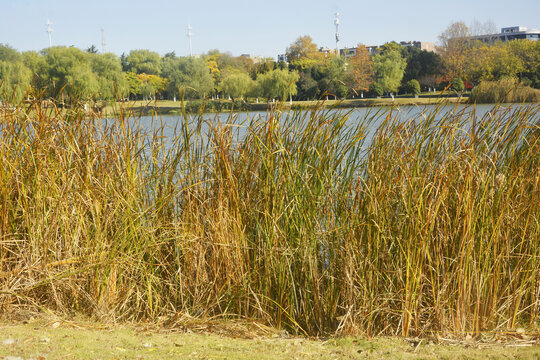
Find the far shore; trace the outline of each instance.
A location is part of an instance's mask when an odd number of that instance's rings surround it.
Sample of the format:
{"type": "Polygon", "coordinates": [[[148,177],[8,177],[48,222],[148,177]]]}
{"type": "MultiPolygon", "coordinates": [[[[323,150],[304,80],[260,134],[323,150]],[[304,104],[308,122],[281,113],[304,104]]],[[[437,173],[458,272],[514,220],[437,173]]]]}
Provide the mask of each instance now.
{"type": "MultiPolygon", "coordinates": [[[[237,102],[233,105],[233,109],[240,111],[265,111],[275,106],[279,106],[282,110],[297,109],[307,109],[319,106],[341,108],[379,107],[390,106],[411,106],[434,105],[442,102],[454,104],[459,103],[467,103],[468,97],[447,97],[421,96],[419,97],[396,97],[393,99],[389,97],[357,99],[331,100],[305,101],[298,101],[270,102],[262,101],[256,102],[252,101],[239,103],[237,102]]],[[[172,115],[181,114],[183,105],[188,112],[195,112],[204,104],[207,112],[220,112],[214,109],[212,105],[218,104],[222,107],[221,112],[227,112],[231,110],[232,101],[228,100],[197,100],[184,102],[168,100],[157,100],[145,101],[139,100],[120,103],[111,104],[103,108],[104,115],[109,115],[114,113],[122,105],[136,113],[146,114],[172,115]]]]}

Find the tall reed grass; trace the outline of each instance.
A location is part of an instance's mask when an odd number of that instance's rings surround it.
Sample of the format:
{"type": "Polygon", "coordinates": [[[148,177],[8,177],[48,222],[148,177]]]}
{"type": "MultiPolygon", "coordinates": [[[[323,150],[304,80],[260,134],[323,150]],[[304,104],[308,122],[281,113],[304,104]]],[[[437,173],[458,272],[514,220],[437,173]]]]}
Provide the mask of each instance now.
{"type": "Polygon", "coordinates": [[[540,102],[540,90],[523,85],[513,78],[504,78],[497,81],[483,81],[473,89],[470,99],[472,102],[481,103],[507,103],[540,102]]]}
{"type": "Polygon", "coordinates": [[[267,116],[247,123],[245,135],[239,142],[231,128],[217,121],[206,122],[201,112],[191,120],[184,114],[173,137],[164,137],[164,128],[142,129],[134,125],[130,109],[120,109],[112,122],[103,123],[98,114],[89,117],[81,110],[44,109],[38,101],[1,114],[0,132],[0,312],[31,306],[66,314],[75,313],[120,321],[153,320],[174,314],[208,317],[220,316],[253,319],[308,335],[361,333],[371,336],[381,334],[420,335],[435,332],[482,332],[539,326],[540,294],[540,136],[538,104],[514,108],[495,108],[483,117],[476,116],[474,108],[445,110],[440,106],[403,122],[394,110],[369,112],[361,121],[351,124],[346,113],[319,108],[308,111],[269,111],[267,116]]]}

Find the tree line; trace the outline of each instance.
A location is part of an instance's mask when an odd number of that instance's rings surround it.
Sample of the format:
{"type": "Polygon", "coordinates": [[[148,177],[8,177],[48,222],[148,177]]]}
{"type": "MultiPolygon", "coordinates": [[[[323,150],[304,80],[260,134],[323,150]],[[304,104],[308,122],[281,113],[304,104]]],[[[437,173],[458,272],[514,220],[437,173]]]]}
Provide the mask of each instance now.
{"type": "Polygon", "coordinates": [[[7,45],[0,45],[0,99],[20,101],[25,95],[65,100],[69,98],[111,100],[122,98],[137,99],[172,99],[228,98],[239,101],[248,97],[267,99],[293,98],[299,100],[319,99],[330,94],[337,98],[375,96],[392,93],[418,94],[422,90],[441,88],[452,85],[455,90],[462,91],[466,85],[475,86],[481,82],[512,78],[526,85],[540,89],[540,41],[519,40],[489,44],[470,40],[470,30],[462,23],[452,23],[440,36],[441,46],[437,52],[430,52],[410,46],[402,46],[394,42],[383,45],[373,55],[361,44],[350,54],[339,56],[331,52],[322,52],[309,35],[301,36],[288,47],[286,53],[288,62],[276,62],[271,58],[255,59],[245,56],[235,56],[215,50],[197,57],[177,57],[173,51],[162,56],[150,50],[134,50],[119,57],[111,53],[100,54],[94,45],[85,50],[60,46],[47,48],[39,52],[33,51],[19,52],[7,45]]]}

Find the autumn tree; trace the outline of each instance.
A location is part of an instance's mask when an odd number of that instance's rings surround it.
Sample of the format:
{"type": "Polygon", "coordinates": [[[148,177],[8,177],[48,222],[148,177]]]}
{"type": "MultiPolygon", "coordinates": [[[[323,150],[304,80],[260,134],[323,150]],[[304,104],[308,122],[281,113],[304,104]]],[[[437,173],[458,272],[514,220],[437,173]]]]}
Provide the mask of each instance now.
{"type": "Polygon", "coordinates": [[[440,50],[445,71],[448,79],[451,79],[457,77],[463,77],[465,65],[467,59],[468,45],[470,42],[470,29],[462,22],[454,22],[444,32],[439,35],[439,39],[442,45],[440,50]]]}
{"type": "Polygon", "coordinates": [[[519,60],[522,66],[517,75],[520,81],[535,88],[540,89],[540,41],[531,41],[524,39],[522,40],[516,40],[504,43],[510,53],[514,54],[519,60]]]}
{"type": "Polygon", "coordinates": [[[157,75],[143,73],[135,76],[139,79],[140,85],[140,94],[142,94],[144,99],[147,100],[156,96],[166,89],[167,84],[168,80],[157,75]]]}
{"type": "Polygon", "coordinates": [[[136,73],[132,72],[126,72],[125,74],[124,72],[125,79],[127,83],[128,93],[131,96],[137,97],[141,93],[142,85],[141,79],[139,77],[138,78],[136,73]]]}
{"type": "Polygon", "coordinates": [[[374,79],[373,63],[370,56],[369,52],[365,46],[358,44],[355,55],[349,58],[347,70],[345,78],[345,82],[349,88],[355,93],[368,91],[370,86],[374,79]]]}
{"type": "Polygon", "coordinates": [[[309,35],[307,35],[298,37],[286,50],[287,60],[292,63],[293,62],[305,58],[314,58],[318,56],[319,52],[317,46],[309,35]]]}
{"type": "Polygon", "coordinates": [[[483,43],[478,43],[469,49],[466,62],[465,78],[474,84],[478,84],[481,81],[487,81],[498,80],[504,77],[517,78],[519,73],[523,70],[523,63],[519,57],[510,51],[507,43],[498,43],[490,45],[483,43]]]}
{"type": "Polygon", "coordinates": [[[469,29],[471,37],[472,36],[483,35],[487,35],[494,34],[498,33],[498,29],[495,23],[491,20],[487,20],[487,21],[483,23],[479,21],[475,18],[470,24],[469,29]]]}

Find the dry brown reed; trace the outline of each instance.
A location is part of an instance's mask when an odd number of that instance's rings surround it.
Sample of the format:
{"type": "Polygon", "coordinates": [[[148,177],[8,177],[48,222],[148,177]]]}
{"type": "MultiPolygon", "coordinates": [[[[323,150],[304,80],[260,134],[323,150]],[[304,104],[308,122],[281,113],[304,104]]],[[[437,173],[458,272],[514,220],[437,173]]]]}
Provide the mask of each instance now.
{"type": "Polygon", "coordinates": [[[395,111],[372,111],[353,125],[347,113],[322,108],[284,113],[270,110],[267,117],[246,124],[246,135],[239,141],[230,129],[217,121],[203,124],[203,113],[190,122],[185,115],[173,137],[164,137],[162,127],[151,131],[136,126],[131,111],[122,107],[111,122],[77,109],[44,108],[39,100],[2,113],[0,128],[0,312],[26,304],[68,315],[75,313],[120,321],[155,320],[164,315],[185,314],[192,316],[254,319],[306,335],[362,333],[371,336],[382,334],[421,335],[436,332],[478,332],[539,326],[540,299],[540,142],[539,105],[505,108],[497,107],[481,118],[472,109],[436,107],[410,120],[399,120],[395,111]]]}

